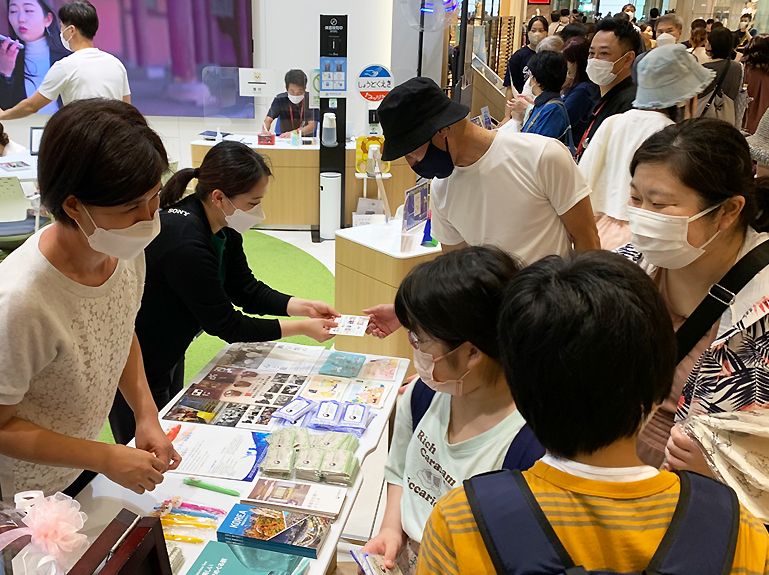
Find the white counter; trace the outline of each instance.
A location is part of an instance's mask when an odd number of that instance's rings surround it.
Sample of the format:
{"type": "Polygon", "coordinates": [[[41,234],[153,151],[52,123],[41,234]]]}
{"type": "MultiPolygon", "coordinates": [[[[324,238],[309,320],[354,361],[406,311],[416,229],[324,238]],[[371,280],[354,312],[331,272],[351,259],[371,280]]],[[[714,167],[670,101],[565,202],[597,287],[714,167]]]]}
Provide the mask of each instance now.
{"type": "MultiPolygon", "coordinates": [[[[282,139],[276,136],[274,145],[263,145],[257,144],[257,135],[245,135],[233,134],[224,138],[224,141],[239,141],[254,149],[268,150],[273,149],[305,151],[319,150],[320,146],[318,142],[319,138],[314,138],[315,144],[304,144],[301,146],[292,146],[290,138],[282,139]]],[[[213,147],[217,142],[200,138],[191,142],[191,146],[204,146],[213,147]]],[[[356,141],[348,141],[344,148],[348,150],[356,150],[356,141]]]]}
{"type": "Polygon", "coordinates": [[[370,225],[344,229],[336,231],[336,237],[348,240],[396,259],[407,259],[440,253],[441,249],[440,244],[435,247],[424,247],[418,244],[413,251],[403,253],[400,249],[402,219],[391,219],[388,224],[380,225],[370,225]]]}

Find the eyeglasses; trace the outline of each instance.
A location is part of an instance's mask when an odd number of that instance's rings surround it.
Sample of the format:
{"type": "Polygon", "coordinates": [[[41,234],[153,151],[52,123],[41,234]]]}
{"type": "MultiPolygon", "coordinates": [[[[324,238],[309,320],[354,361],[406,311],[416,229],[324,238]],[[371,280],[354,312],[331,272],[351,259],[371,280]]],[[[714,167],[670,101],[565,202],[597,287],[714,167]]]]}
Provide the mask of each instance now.
{"type": "Polygon", "coordinates": [[[407,335],[409,342],[414,349],[419,349],[419,346],[423,344],[428,342],[433,341],[433,338],[420,339],[413,331],[408,330],[407,335]]]}

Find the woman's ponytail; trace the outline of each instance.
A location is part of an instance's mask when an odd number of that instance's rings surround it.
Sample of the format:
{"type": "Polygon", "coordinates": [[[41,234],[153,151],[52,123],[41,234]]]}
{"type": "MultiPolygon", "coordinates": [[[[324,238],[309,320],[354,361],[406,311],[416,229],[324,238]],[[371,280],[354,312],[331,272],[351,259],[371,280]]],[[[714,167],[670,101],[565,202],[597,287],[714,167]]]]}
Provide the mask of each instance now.
{"type": "Polygon", "coordinates": [[[214,190],[220,190],[229,198],[250,192],[263,178],[272,176],[271,170],[264,158],[248,146],[239,142],[225,141],[217,144],[208,151],[199,168],[179,170],[165,185],[161,194],[161,208],[166,209],[181,200],[185,190],[192,179],[197,179],[195,194],[202,201],[206,201],[214,190]]]}
{"type": "Polygon", "coordinates": [[[163,187],[160,197],[160,208],[166,209],[172,206],[182,199],[184,192],[189,184],[195,178],[196,169],[188,168],[177,171],[163,187]]]}

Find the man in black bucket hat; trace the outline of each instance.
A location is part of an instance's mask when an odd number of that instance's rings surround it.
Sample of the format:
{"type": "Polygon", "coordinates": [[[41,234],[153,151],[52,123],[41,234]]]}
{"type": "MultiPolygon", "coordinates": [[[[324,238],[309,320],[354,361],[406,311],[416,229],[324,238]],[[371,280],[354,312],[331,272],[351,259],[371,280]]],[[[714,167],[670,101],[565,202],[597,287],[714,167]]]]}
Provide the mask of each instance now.
{"type": "MultiPolygon", "coordinates": [[[[432,234],[441,244],[444,252],[472,245],[491,244],[498,246],[530,263],[552,254],[566,256],[569,252],[599,249],[600,245],[589,197],[590,191],[567,148],[557,140],[535,134],[486,130],[466,120],[469,108],[449,99],[435,82],[426,77],[415,77],[394,88],[379,105],[378,114],[385,138],[382,158],[388,162],[404,156],[416,174],[432,180],[431,189],[432,234]]],[[[398,326],[390,304],[363,310],[372,317],[370,332],[383,338],[398,326]]]]}

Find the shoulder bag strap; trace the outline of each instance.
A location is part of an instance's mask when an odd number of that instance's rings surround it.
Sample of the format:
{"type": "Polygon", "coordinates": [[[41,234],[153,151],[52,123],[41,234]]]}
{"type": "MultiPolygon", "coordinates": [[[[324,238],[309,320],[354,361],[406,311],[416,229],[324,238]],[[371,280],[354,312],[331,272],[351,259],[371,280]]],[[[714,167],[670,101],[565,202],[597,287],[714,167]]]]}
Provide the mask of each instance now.
{"type": "Polygon", "coordinates": [[[728,306],[734,303],[737,294],[760,272],[769,265],[769,240],[754,248],[736,263],[719,282],[710,288],[707,295],[676,333],[678,356],[678,362],[685,358],[698,342],[712,327],[728,306]]]}
{"type": "Polygon", "coordinates": [[[504,459],[502,468],[508,470],[526,470],[533,466],[535,462],[545,455],[545,451],[539,442],[528,424],[525,424],[518,432],[511,443],[504,459]]]}
{"type": "Polygon", "coordinates": [[[701,116],[705,115],[712,104],[716,95],[719,91],[731,66],[731,60],[727,59],[725,61],[726,65],[724,69],[720,74],[717,80],[716,84],[709,100],[705,107],[703,109],[701,116]]]}
{"type": "Polygon", "coordinates": [[[410,405],[412,417],[412,432],[416,431],[418,424],[424,416],[429,408],[436,392],[427,386],[421,379],[417,379],[412,390],[411,401],[410,405]]]}
{"type": "Polygon", "coordinates": [[[680,478],[680,490],[679,500],[668,528],[645,573],[651,575],[674,573],[678,575],[728,575],[732,570],[740,524],[740,506],[734,490],[709,478],[688,472],[677,472],[680,478]]]}

